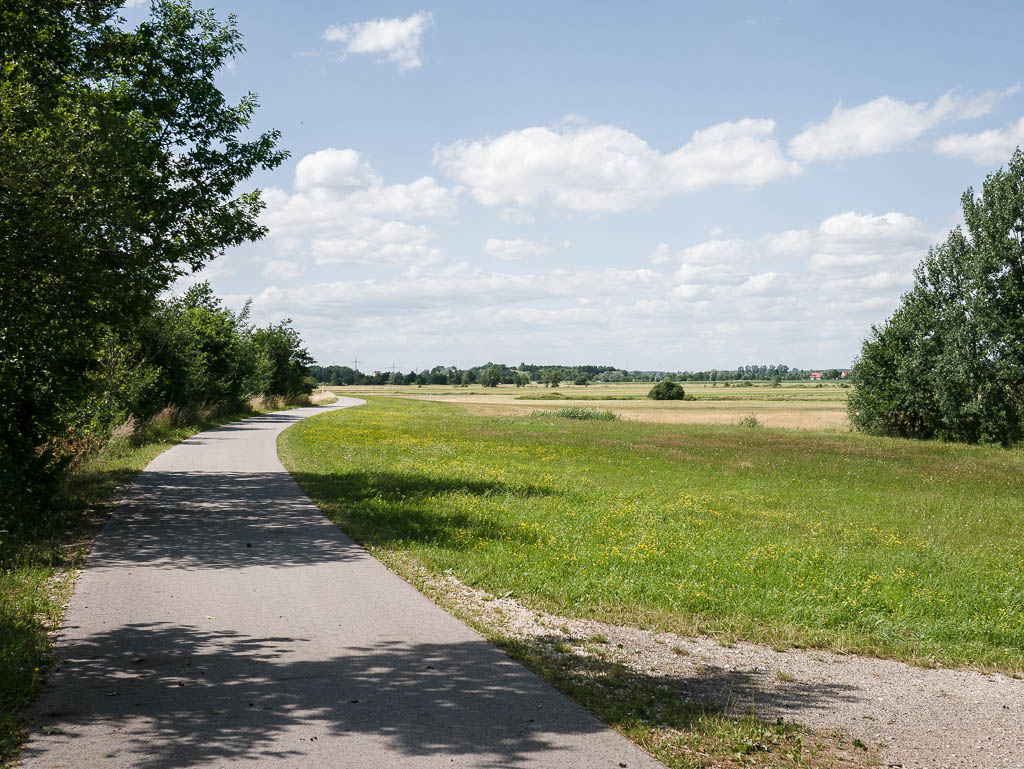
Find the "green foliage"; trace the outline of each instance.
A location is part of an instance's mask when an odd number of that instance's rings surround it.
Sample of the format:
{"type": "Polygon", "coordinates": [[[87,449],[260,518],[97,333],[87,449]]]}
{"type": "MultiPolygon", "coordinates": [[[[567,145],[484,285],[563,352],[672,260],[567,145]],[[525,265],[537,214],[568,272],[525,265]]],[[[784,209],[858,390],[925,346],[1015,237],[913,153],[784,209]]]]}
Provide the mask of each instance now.
{"type": "Polygon", "coordinates": [[[575,378],[573,382],[575,386],[589,386],[589,381],[587,377],[582,375],[575,378]]]}
{"type": "Polygon", "coordinates": [[[125,366],[135,353],[129,341],[112,357],[104,348],[112,337],[124,341],[151,310],[155,297],[177,277],[200,268],[227,247],[263,236],[257,216],[262,206],[257,192],[237,194],[237,185],[259,169],[274,168],[286,156],[275,149],[277,132],[251,135],[250,123],[257,102],[251,94],[230,105],[215,85],[216,70],[243,49],[233,19],[220,25],[211,12],[193,10],[185,0],[154,2],[150,17],[133,30],[116,18],[117,1],[11,0],[0,11],[0,258],[0,462],[0,527],[18,511],[29,514],[52,495],[61,467],[69,461],[63,445],[81,439],[74,424],[96,384],[103,362],[125,366]]]}
{"type": "Polygon", "coordinates": [[[666,378],[652,387],[648,394],[648,398],[659,400],[685,400],[685,389],[677,383],[666,378]]]}
{"type": "Polygon", "coordinates": [[[480,379],[480,384],[485,387],[497,387],[501,382],[501,371],[495,366],[488,366],[481,372],[480,379]]]}
{"type": "Polygon", "coordinates": [[[957,227],[942,244],[932,248],[916,270],[914,287],[904,296],[901,307],[882,327],[873,327],[849,376],[855,386],[848,402],[853,425],[867,432],[896,436],[1010,444],[1024,438],[1024,156],[1018,148],[1007,167],[987,176],[979,198],[969,188],[961,199],[966,232],[957,227]]]}
{"type": "Polygon", "coordinates": [[[742,427],[755,428],[762,427],[762,423],[753,415],[748,415],[743,417],[738,424],[742,427]]]}
{"type": "MultiPolygon", "coordinates": [[[[254,373],[246,382],[247,394],[256,394],[288,396],[307,395],[315,388],[315,381],[308,372],[313,359],[305,348],[297,332],[292,328],[290,319],[254,330],[248,335],[249,354],[254,364],[254,373]]],[[[393,377],[394,384],[404,384],[404,378],[401,373],[396,372],[393,377]]]]}
{"type": "Polygon", "coordinates": [[[516,372],[513,376],[513,383],[517,388],[524,387],[530,382],[528,374],[520,372],[516,372]]]}
{"type": "Polygon", "coordinates": [[[587,420],[616,421],[620,419],[620,415],[608,409],[591,408],[591,407],[571,406],[551,411],[541,411],[535,412],[535,416],[552,416],[565,419],[587,420]]]}
{"type": "Polygon", "coordinates": [[[558,368],[551,368],[546,370],[542,374],[542,382],[547,386],[557,388],[564,379],[564,373],[562,369],[558,368]]]}

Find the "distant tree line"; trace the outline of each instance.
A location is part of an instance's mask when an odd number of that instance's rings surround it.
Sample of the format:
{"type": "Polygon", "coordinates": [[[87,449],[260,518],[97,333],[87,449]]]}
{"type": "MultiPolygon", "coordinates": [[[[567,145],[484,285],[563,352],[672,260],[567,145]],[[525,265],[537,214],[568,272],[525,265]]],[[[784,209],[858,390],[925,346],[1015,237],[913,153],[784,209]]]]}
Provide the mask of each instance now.
{"type": "MultiPolygon", "coordinates": [[[[502,384],[522,386],[535,382],[554,388],[566,383],[583,386],[591,383],[624,382],[699,381],[808,380],[812,370],[795,369],[785,365],[752,365],[740,366],[735,369],[713,369],[701,371],[680,371],[626,370],[606,365],[549,365],[520,363],[516,368],[505,364],[488,362],[482,365],[465,369],[454,366],[437,365],[432,368],[404,373],[400,371],[378,371],[366,373],[345,365],[312,366],[310,370],[318,383],[332,386],[355,385],[401,385],[496,386],[502,384]]],[[[819,369],[823,379],[838,380],[842,378],[843,369],[819,369]]]]}

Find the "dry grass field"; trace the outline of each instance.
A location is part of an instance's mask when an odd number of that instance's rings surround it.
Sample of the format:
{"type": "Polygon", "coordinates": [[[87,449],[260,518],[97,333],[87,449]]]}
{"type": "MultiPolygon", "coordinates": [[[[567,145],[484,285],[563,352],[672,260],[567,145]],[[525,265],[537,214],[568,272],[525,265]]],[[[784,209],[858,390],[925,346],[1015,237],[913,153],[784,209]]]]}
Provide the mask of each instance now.
{"type": "Polygon", "coordinates": [[[777,388],[760,382],[749,387],[719,384],[683,382],[686,393],[697,397],[696,401],[654,401],[645,397],[652,385],[648,383],[596,384],[588,386],[563,385],[556,389],[533,384],[523,388],[505,385],[496,388],[444,386],[355,386],[332,388],[337,394],[408,398],[456,404],[470,414],[489,417],[523,415],[542,410],[553,410],[573,405],[606,407],[628,420],[668,424],[737,424],[746,417],[753,416],[765,427],[844,430],[849,428],[846,411],[848,389],[839,384],[799,382],[784,382],[777,388]]]}

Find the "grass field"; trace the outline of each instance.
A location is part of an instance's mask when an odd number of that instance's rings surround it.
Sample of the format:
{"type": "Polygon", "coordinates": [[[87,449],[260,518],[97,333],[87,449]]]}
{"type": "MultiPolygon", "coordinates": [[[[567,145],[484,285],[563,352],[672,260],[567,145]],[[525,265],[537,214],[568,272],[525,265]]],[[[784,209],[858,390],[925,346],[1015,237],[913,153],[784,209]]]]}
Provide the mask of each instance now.
{"type": "Polygon", "coordinates": [[[651,383],[596,384],[588,386],[563,385],[555,390],[535,384],[522,388],[505,385],[496,388],[437,386],[378,386],[333,388],[341,395],[400,397],[452,403],[477,416],[511,416],[574,405],[589,405],[612,409],[624,419],[671,424],[736,424],[748,416],[754,416],[766,426],[803,429],[848,429],[846,401],[849,390],[838,383],[787,382],[776,388],[762,382],[747,386],[683,382],[686,393],[698,399],[691,401],[655,401],[645,398],[651,383]]]}
{"type": "Polygon", "coordinates": [[[558,613],[695,634],[707,633],[773,644],[815,646],[887,656],[924,664],[962,665],[1019,674],[1024,670],[1024,519],[1024,451],[883,439],[853,433],[567,419],[544,416],[480,418],[448,405],[382,398],[364,407],[311,419],[284,432],[280,446],[287,466],[316,501],[346,530],[387,560],[389,553],[409,554],[436,573],[451,570],[461,581],[558,613]]]}

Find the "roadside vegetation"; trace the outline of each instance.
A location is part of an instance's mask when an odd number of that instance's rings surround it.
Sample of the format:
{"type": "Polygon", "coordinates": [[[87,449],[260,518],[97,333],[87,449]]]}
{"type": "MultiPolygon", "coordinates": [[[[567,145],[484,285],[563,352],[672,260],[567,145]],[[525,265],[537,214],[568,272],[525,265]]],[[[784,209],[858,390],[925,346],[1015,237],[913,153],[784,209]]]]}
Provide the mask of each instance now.
{"type": "Polygon", "coordinates": [[[1024,670],[1024,546],[1017,534],[1024,521],[1024,495],[1019,484],[1024,454],[1017,450],[879,438],[859,434],[533,418],[480,419],[441,404],[389,400],[307,421],[288,430],[281,439],[282,457],[301,484],[338,524],[384,559],[407,552],[433,572],[450,571],[464,582],[554,613],[785,646],[815,646],[896,658],[920,664],[960,665],[1019,674],[1024,670]]]}

